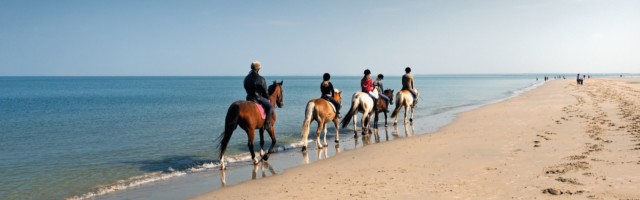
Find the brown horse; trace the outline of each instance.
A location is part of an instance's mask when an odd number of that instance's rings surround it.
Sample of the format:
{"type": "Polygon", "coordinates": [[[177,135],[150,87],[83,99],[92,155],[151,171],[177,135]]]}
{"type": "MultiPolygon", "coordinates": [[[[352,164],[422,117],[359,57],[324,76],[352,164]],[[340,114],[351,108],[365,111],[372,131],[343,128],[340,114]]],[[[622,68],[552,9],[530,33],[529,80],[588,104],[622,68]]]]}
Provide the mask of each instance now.
{"type": "MultiPolygon", "coordinates": [[[[276,112],[274,111],[270,119],[271,123],[271,127],[263,127],[264,121],[261,116],[260,112],[253,101],[236,101],[229,106],[225,121],[225,130],[219,137],[220,157],[221,169],[225,169],[224,154],[228,144],[234,131],[238,125],[247,133],[248,139],[248,145],[254,164],[258,164],[258,159],[255,157],[253,141],[255,137],[255,129],[259,129],[260,135],[260,153],[264,161],[268,160],[268,156],[272,152],[276,142],[274,126],[276,122],[276,112]],[[267,153],[265,154],[263,150],[264,142],[264,134],[265,128],[271,137],[271,144],[267,153]]],[[[284,104],[283,101],[283,88],[282,90],[283,81],[279,82],[274,81],[268,88],[269,100],[274,107],[277,105],[277,107],[282,108],[284,104]]]]}
{"type": "MultiPolygon", "coordinates": [[[[380,112],[383,112],[384,113],[385,121],[385,128],[387,125],[387,119],[388,107],[384,99],[380,98],[379,97],[377,103],[379,110],[375,110],[374,124],[374,128],[378,128],[378,116],[380,112]]],[[[390,105],[393,104],[393,94],[394,90],[391,89],[387,89],[383,91],[383,95],[389,98],[389,103],[390,105]]]]}
{"type": "MultiPolygon", "coordinates": [[[[327,145],[326,139],[327,133],[327,122],[333,122],[335,126],[336,130],[336,136],[335,143],[339,142],[339,119],[336,114],[335,107],[327,100],[320,98],[310,100],[307,104],[305,112],[305,118],[301,132],[303,146],[301,151],[306,151],[308,142],[309,128],[311,121],[316,121],[318,125],[316,132],[316,143],[319,150],[327,145]],[[324,142],[325,143],[321,144],[320,139],[321,132],[324,128],[324,142]]],[[[341,92],[335,89],[334,94],[334,98],[337,102],[341,104],[341,92]]]]}

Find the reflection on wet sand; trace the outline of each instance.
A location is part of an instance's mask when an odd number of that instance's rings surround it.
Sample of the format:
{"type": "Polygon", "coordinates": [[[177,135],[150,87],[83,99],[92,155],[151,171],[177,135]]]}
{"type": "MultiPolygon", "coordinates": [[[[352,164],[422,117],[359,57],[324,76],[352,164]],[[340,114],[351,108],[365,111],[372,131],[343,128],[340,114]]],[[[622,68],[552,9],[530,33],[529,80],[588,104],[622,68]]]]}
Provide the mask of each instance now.
{"type": "MultiPolygon", "coordinates": [[[[272,176],[277,174],[276,170],[266,161],[263,161],[256,165],[253,165],[252,172],[252,180],[255,180],[257,177],[257,175],[260,168],[262,178],[267,177],[267,173],[265,172],[269,171],[270,175],[268,176],[272,176]]],[[[226,178],[226,170],[220,170],[220,181],[223,188],[227,185],[226,178]]]]}
{"type": "MultiPolygon", "coordinates": [[[[320,160],[324,159],[329,158],[328,147],[322,147],[324,148],[320,148],[316,149],[317,155],[316,160],[320,160]]],[[[303,163],[305,164],[309,164],[310,162],[308,151],[303,151],[301,153],[303,157],[303,163]]],[[[334,145],[336,154],[340,152],[341,151],[340,148],[339,144],[334,145]]]]}
{"type": "Polygon", "coordinates": [[[271,176],[276,175],[277,173],[269,163],[265,161],[264,161],[257,165],[254,165],[252,173],[252,180],[255,180],[257,177],[257,173],[259,168],[261,172],[261,177],[263,178],[267,177],[266,171],[265,168],[271,173],[271,176]]]}
{"type": "MultiPolygon", "coordinates": [[[[415,128],[413,124],[414,123],[403,123],[404,132],[404,136],[407,137],[416,135],[415,134],[415,128]],[[408,129],[411,128],[411,131],[408,129]]],[[[391,134],[395,137],[393,138],[396,139],[400,137],[399,130],[397,125],[395,125],[394,128],[393,134],[391,134]]]]}
{"type": "Polygon", "coordinates": [[[409,123],[410,125],[408,126],[407,123],[404,123],[404,126],[405,136],[414,136],[415,134],[415,129],[413,125],[413,122],[409,123]],[[408,127],[412,127],[411,128],[411,132],[409,132],[408,127]]]}

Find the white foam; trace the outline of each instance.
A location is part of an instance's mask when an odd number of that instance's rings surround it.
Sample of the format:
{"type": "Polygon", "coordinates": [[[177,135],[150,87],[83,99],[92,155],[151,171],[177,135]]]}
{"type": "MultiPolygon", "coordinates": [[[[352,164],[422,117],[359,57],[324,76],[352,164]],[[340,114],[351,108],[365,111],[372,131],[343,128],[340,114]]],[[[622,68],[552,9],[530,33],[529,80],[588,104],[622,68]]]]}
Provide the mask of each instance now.
{"type": "MultiPolygon", "coordinates": [[[[205,163],[183,170],[174,170],[172,167],[166,170],[170,172],[155,172],[129,178],[125,180],[119,180],[112,184],[100,187],[93,192],[89,192],[82,195],[66,198],[73,200],[81,200],[95,198],[95,197],[130,188],[146,184],[164,180],[192,173],[215,169],[219,168],[220,164],[219,162],[208,162],[210,163],[205,163]]],[[[236,154],[238,155],[225,156],[226,163],[236,163],[251,160],[251,155],[248,153],[236,154]]],[[[303,142],[297,142],[282,146],[278,146],[273,150],[278,151],[283,151],[296,148],[299,148],[303,146],[303,142]]],[[[313,142],[313,140],[308,140],[308,142],[313,142]]]]}

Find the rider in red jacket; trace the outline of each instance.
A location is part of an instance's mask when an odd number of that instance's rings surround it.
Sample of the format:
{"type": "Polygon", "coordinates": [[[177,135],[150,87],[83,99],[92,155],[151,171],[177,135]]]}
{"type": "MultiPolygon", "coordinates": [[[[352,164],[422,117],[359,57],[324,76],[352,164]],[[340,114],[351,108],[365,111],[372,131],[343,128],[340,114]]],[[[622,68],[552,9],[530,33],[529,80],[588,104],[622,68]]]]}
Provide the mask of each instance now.
{"type": "Polygon", "coordinates": [[[370,76],[371,73],[369,69],[366,69],[364,72],[364,76],[361,81],[361,86],[362,92],[369,94],[369,95],[373,100],[375,107],[375,109],[379,109],[377,107],[377,99],[373,93],[373,88],[374,90],[373,83],[373,82],[370,76]]]}

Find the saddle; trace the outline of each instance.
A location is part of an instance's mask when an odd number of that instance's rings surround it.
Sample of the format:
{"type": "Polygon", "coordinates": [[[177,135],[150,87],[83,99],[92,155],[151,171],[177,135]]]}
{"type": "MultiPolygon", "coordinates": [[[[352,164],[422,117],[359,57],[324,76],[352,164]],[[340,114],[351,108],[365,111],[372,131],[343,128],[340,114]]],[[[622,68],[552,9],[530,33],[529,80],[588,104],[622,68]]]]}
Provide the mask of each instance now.
{"type": "Polygon", "coordinates": [[[264,109],[261,104],[260,104],[256,102],[252,102],[256,105],[256,109],[257,108],[259,112],[261,117],[263,120],[266,119],[266,113],[264,109]]]}

